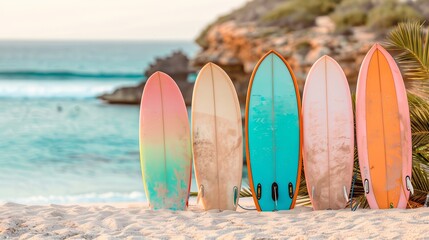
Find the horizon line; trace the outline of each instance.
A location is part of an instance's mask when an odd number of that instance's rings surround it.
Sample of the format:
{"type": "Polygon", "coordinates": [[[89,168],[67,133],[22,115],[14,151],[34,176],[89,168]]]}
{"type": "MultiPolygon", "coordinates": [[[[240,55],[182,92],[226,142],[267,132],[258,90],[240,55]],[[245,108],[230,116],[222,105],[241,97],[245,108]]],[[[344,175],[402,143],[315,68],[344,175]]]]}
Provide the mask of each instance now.
{"type": "Polygon", "coordinates": [[[47,39],[38,38],[32,39],[28,38],[0,38],[0,42],[21,41],[21,42],[30,41],[34,41],[32,42],[39,41],[77,41],[82,42],[87,41],[87,42],[92,41],[96,41],[117,42],[140,42],[144,41],[149,42],[194,42],[195,44],[195,39],[72,39],[74,38],[69,39],[63,38],[65,39],[55,38],[45,38],[47,39]]]}

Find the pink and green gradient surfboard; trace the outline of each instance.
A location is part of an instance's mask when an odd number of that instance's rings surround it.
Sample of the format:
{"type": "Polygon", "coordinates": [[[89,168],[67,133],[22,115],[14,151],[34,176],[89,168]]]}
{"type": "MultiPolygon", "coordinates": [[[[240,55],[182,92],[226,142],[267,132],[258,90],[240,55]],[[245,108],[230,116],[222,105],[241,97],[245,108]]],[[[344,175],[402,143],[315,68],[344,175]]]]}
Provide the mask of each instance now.
{"type": "Polygon", "coordinates": [[[161,209],[184,210],[187,206],[190,187],[192,159],[190,137],[190,131],[187,110],[181,92],[173,79],[166,74],[161,72],[155,72],[147,81],[142,96],[140,112],[140,130],[139,134],[140,144],[140,156],[143,180],[145,191],[149,204],[152,209],[161,209]]]}

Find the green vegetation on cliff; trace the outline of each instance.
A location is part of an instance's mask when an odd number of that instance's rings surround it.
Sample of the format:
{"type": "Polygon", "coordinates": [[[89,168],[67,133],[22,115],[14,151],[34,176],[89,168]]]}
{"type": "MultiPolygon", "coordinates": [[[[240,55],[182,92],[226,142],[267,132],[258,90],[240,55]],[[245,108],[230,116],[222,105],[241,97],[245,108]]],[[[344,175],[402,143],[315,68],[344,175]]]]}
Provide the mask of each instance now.
{"type": "Polygon", "coordinates": [[[285,3],[269,12],[262,17],[262,21],[268,22],[272,25],[287,26],[291,29],[296,29],[309,26],[314,25],[315,18],[318,16],[325,15],[333,11],[338,4],[342,0],[325,0],[311,1],[295,0],[291,0],[285,2],[285,3]]]}
{"type": "Polygon", "coordinates": [[[204,48],[207,47],[206,36],[211,27],[224,22],[232,20],[239,24],[245,24],[250,23],[260,27],[278,27],[280,31],[271,31],[278,33],[290,31],[311,27],[315,25],[315,21],[318,16],[328,16],[332,19],[336,26],[336,32],[341,33],[349,31],[352,27],[363,26],[378,32],[386,32],[398,23],[407,20],[418,20],[422,21],[429,17],[429,1],[424,0],[410,1],[388,0],[282,0],[254,0],[249,2],[244,6],[230,13],[219,18],[203,30],[195,41],[204,48]]]}
{"type": "Polygon", "coordinates": [[[368,0],[342,0],[340,4],[336,7],[334,12],[330,15],[336,25],[337,32],[343,32],[354,26],[366,26],[375,30],[384,30],[391,27],[404,20],[423,20],[423,13],[417,10],[417,5],[408,4],[394,0],[384,0],[380,1],[368,0]]]}
{"type": "Polygon", "coordinates": [[[368,16],[367,26],[373,28],[378,29],[389,28],[396,25],[400,22],[408,20],[423,20],[421,13],[418,12],[418,9],[414,8],[410,5],[404,4],[405,3],[400,4],[395,0],[386,0],[381,3],[377,5],[369,11],[368,16]]]}
{"type": "Polygon", "coordinates": [[[336,24],[336,28],[337,32],[342,32],[347,31],[348,28],[355,26],[361,26],[366,24],[367,20],[367,14],[369,10],[373,7],[372,0],[343,0],[335,9],[335,11],[330,15],[332,19],[336,24]]]}

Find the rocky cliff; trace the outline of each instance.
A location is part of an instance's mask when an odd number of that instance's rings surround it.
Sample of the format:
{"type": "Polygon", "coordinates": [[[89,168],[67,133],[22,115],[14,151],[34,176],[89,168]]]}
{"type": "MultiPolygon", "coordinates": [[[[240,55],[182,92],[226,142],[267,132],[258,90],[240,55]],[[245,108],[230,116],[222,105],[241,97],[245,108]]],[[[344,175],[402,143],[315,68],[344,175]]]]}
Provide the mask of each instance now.
{"type": "Polygon", "coordinates": [[[194,66],[201,66],[210,61],[222,66],[231,77],[238,91],[241,102],[245,101],[246,92],[249,79],[254,67],[262,55],[271,49],[274,49],[284,56],[293,69],[301,88],[307,73],[313,63],[320,57],[326,54],[335,58],[343,68],[350,82],[353,84],[356,80],[360,64],[367,51],[370,47],[377,39],[378,35],[361,28],[357,28],[353,29],[353,33],[349,35],[338,35],[333,33],[334,29],[334,25],[329,17],[317,17],[315,26],[313,27],[286,33],[274,29],[272,34],[267,35],[268,28],[255,26],[253,23],[241,24],[234,21],[228,21],[212,27],[208,31],[206,37],[206,45],[193,61],[194,66]]]}
{"type": "MultiPolygon", "coordinates": [[[[152,64],[145,70],[144,75],[148,77],[157,71],[162,71],[168,74],[175,80],[181,91],[184,96],[186,104],[189,105],[191,104],[193,85],[192,83],[188,82],[188,76],[191,71],[189,65],[189,61],[188,57],[179,51],[180,52],[175,52],[168,56],[164,58],[157,58],[153,64],[152,64]]],[[[100,99],[108,103],[117,104],[140,104],[142,94],[145,83],[143,80],[139,85],[130,87],[123,87],[116,90],[112,93],[104,94],[98,97],[100,99]]]]}
{"type": "Polygon", "coordinates": [[[196,42],[201,46],[201,50],[192,62],[194,66],[199,67],[210,61],[222,66],[231,77],[236,87],[241,102],[244,103],[249,79],[252,71],[257,62],[267,51],[274,49],[284,56],[291,66],[298,80],[299,85],[302,90],[307,73],[314,62],[323,55],[329,55],[339,62],[349,80],[352,91],[354,90],[360,65],[366,53],[374,42],[383,40],[387,32],[400,21],[411,19],[426,19],[429,14],[427,10],[429,2],[421,0],[406,1],[388,0],[325,0],[313,1],[291,0],[253,0],[241,8],[221,17],[209,26],[201,33],[196,42]]]}
{"type": "MultiPolygon", "coordinates": [[[[282,54],[292,67],[302,90],[306,75],[312,64],[320,57],[326,54],[337,60],[344,70],[353,90],[355,86],[360,65],[367,51],[374,42],[383,40],[389,29],[400,21],[408,19],[424,19],[428,17],[429,2],[425,0],[404,1],[390,0],[322,0],[314,1],[292,0],[254,0],[249,2],[244,6],[218,19],[204,29],[196,40],[202,49],[190,62],[190,66],[197,69],[209,62],[214,62],[223,68],[230,76],[237,90],[240,101],[244,106],[248,83],[251,73],[258,60],[268,51],[273,49],[282,54]]],[[[129,100],[125,96],[135,99],[141,95],[142,85],[134,89],[127,89],[119,90],[111,96],[105,96],[101,98],[111,102],[120,102],[125,99],[129,102],[138,102],[129,100]]],[[[187,103],[191,102],[192,84],[176,78],[181,88],[187,103]]],[[[172,65],[162,65],[160,61],[151,66],[152,71],[160,70],[168,72],[176,68],[172,65]]],[[[190,73],[188,69],[182,72],[190,73]]],[[[183,69],[190,68],[183,65],[183,69]]]]}

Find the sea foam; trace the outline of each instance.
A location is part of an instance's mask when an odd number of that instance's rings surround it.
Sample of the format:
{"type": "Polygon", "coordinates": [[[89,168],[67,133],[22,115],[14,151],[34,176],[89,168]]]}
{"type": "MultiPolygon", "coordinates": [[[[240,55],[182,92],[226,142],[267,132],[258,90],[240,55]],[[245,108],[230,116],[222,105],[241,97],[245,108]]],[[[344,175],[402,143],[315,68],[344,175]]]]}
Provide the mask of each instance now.
{"type": "Polygon", "coordinates": [[[45,196],[41,196],[41,195],[22,198],[8,199],[0,199],[0,204],[3,204],[7,202],[12,202],[22,204],[59,204],[82,203],[95,203],[118,202],[146,202],[145,196],[143,192],[134,191],[127,193],[112,192],[100,193],[89,193],[77,195],[73,195],[57,196],[53,195],[45,196]]]}

